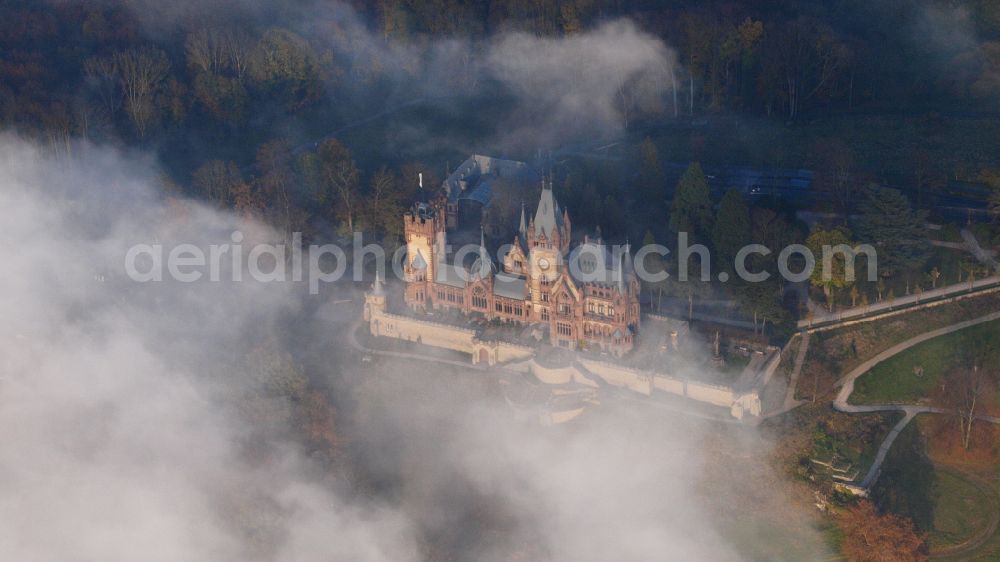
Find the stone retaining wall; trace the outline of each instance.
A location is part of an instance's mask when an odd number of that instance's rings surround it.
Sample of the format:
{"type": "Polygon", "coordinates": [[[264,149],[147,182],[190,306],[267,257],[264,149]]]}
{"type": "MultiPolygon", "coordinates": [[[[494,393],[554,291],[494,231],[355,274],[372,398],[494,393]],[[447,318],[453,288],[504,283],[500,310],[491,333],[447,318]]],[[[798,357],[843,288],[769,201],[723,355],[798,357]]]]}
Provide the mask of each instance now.
{"type": "MultiPolygon", "coordinates": [[[[639,394],[650,396],[656,390],[688,398],[696,401],[729,408],[732,415],[741,419],[745,414],[760,415],[759,389],[755,388],[737,394],[732,387],[676,378],[664,373],[636,369],[593,359],[579,358],[576,365],[545,367],[534,361],[529,362],[531,372],[543,383],[554,385],[575,383],[595,387],[601,383],[628,389],[639,394]]],[[[369,311],[369,326],[371,335],[403,340],[465,353],[471,357],[472,363],[495,365],[527,359],[533,356],[534,348],[502,341],[483,341],[476,338],[476,332],[471,329],[385,312],[381,307],[371,307],[369,311]]]]}

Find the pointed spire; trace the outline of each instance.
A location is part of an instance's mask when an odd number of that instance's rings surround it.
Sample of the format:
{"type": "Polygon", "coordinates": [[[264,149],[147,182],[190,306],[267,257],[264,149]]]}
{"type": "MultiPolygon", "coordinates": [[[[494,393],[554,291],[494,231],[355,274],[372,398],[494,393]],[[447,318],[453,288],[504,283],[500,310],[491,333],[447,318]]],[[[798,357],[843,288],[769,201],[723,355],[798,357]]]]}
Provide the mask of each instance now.
{"type": "Polygon", "coordinates": [[[525,213],[525,207],[523,199],[521,202],[521,206],[520,221],[518,233],[522,238],[526,238],[527,228],[526,218],[525,213]]]}
{"type": "Polygon", "coordinates": [[[384,295],[384,291],[383,287],[378,270],[377,269],[375,279],[372,285],[372,294],[378,296],[384,295]]]}
{"type": "Polygon", "coordinates": [[[553,235],[553,231],[557,224],[558,208],[551,189],[551,184],[548,185],[543,181],[538,207],[534,216],[533,224],[535,231],[535,235],[544,235],[547,239],[551,239],[553,235]]]}
{"type": "Polygon", "coordinates": [[[632,287],[632,283],[636,278],[634,263],[630,248],[630,243],[626,242],[625,251],[623,257],[624,261],[623,270],[623,276],[629,287],[632,287]]]}
{"type": "Polygon", "coordinates": [[[619,257],[619,262],[617,270],[617,280],[619,292],[623,295],[627,292],[625,290],[624,267],[624,257],[623,255],[619,257]]]}
{"type": "Polygon", "coordinates": [[[473,274],[481,278],[485,278],[491,275],[494,271],[493,263],[485,246],[485,237],[483,228],[481,225],[481,236],[479,252],[479,256],[473,266],[473,274]]]}

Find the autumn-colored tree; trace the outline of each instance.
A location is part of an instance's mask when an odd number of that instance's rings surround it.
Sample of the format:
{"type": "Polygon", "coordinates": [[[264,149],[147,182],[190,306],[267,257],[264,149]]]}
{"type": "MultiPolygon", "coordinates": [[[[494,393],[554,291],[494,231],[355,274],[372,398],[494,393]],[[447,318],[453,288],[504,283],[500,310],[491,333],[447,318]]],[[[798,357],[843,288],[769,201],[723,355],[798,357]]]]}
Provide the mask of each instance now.
{"type": "Polygon", "coordinates": [[[322,91],[321,87],[317,57],[309,43],[304,38],[289,30],[281,28],[271,28],[263,34],[250,55],[248,68],[249,74],[259,87],[280,97],[289,109],[298,110],[318,99],[322,91]]]}
{"type": "Polygon", "coordinates": [[[335,429],[335,411],[328,398],[322,392],[315,390],[307,392],[301,404],[301,426],[306,438],[310,440],[325,453],[329,456],[334,456],[339,442],[335,429]]]}
{"type": "Polygon", "coordinates": [[[369,192],[367,196],[367,204],[368,226],[376,236],[398,236],[401,232],[401,217],[403,213],[403,204],[398,187],[399,181],[396,175],[383,165],[372,177],[369,192]]]}
{"type": "Polygon", "coordinates": [[[862,500],[841,514],[838,522],[844,534],[844,540],[842,544],[843,553],[850,561],[865,562],[910,562],[927,560],[925,539],[917,534],[911,520],[892,513],[881,514],[870,500],[862,500]]]}
{"type": "Polygon", "coordinates": [[[248,100],[248,93],[244,85],[244,78],[249,63],[250,37],[245,31],[239,30],[215,28],[200,28],[188,34],[184,44],[188,65],[194,71],[193,88],[197,99],[210,114],[231,125],[239,125],[243,120],[245,107],[248,100]]]}
{"type": "Polygon", "coordinates": [[[194,89],[195,97],[210,115],[231,126],[238,126],[244,122],[246,105],[248,101],[248,95],[246,90],[237,78],[207,73],[198,73],[194,79],[194,89]]]}
{"type": "Polygon", "coordinates": [[[303,369],[275,338],[270,337],[252,349],[246,356],[246,375],[249,386],[248,406],[253,407],[253,413],[258,413],[258,421],[267,421],[272,424],[291,423],[290,429],[294,431],[311,447],[318,449],[330,457],[335,455],[338,441],[334,425],[335,411],[326,395],[312,387],[303,369]],[[280,405],[290,406],[290,415],[280,416],[280,405]]]}
{"type": "Polygon", "coordinates": [[[821,287],[827,300],[828,307],[832,312],[836,297],[836,291],[851,286],[854,282],[853,275],[848,275],[848,259],[854,260],[847,252],[854,247],[854,243],[849,239],[850,233],[844,228],[835,228],[828,230],[817,228],[809,236],[806,241],[806,245],[812,253],[816,261],[810,280],[812,286],[821,287]],[[828,265],[824,263],[824,254],[829,254],[831,258],[828,265]]]}
{"type": "Polygon", "coordinates": [[[292,167],[291,147],[285,139],[277,139],[259,146],[256,156],[257,169],[260,175],[256,178],[255,182],[259,187],[261,193],[265,196],[268,209],[286,236],[290,237],[292,226],[292,210],[291,191],[294,178],[292,167]]]}
{"type": "Polygon", "coordinates": [[[263,213],[265,205],[263,198],[259,192],[249,182],[241,182],[231,187],[229,197],[233,204],[233,208],[246,219],[257,218],[263,213]]]}
{"type": "Polygon", "coordinates": [[[210,201],[220,206],[224,205],[230,201],[234,191],[239,184],[243,183],[239,168],[234,161],[226,162],[219,160],[209,160],[195,170],[192,175],[193,185],[196,190],[210,201]]]}

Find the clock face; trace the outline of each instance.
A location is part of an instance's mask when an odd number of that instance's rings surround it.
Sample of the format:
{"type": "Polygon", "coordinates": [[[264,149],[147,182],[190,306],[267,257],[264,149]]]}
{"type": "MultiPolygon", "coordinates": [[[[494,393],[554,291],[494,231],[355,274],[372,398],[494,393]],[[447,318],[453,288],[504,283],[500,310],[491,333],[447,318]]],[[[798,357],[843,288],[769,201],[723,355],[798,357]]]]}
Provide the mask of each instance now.
{"type": "Polygon", "coordinates": [[[539,268],[544,271],[548,269],[550,265],[549,260],[546,258],[543,258],[539,259],[538,264],[539,268]]]}

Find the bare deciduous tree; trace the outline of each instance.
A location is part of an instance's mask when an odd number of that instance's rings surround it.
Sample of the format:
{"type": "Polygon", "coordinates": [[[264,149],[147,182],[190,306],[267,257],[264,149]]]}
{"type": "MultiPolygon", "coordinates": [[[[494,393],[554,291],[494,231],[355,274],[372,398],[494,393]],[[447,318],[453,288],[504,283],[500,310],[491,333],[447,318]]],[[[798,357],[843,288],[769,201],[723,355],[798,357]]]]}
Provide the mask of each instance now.
{"type": "Polygon", "coordinates": [[[345,146],[335,139],[331,139],[322,143],[317,152],[321,162],[322,177],[327,187],[340,204],[337,213],[345,222],[349,231],[354,232],[354,220],[356,216],[359,196],[358,191],[359,174],[350,151],[345,146]]]}
{"type": "Polygon", "coordinates": [[[144,48],[140,49],[129,49],[115,53],[113,59],[118,71],[126,111],[132,120],[140,137],[144,137],[149,126],[156,116],[156,95],[166,79],[170,65],[166,53],[159,49],[144,48]]]}
{"type": "Polygon", "coordinates": [[[229,67],[232,71],[237,79],[242,82],[247,72],[250,61],[250,57],[254,46],[254,41],[250,34],[241,28],[232,28],[225,31],[223,37],[226,55],[229,61],[229,67]]]}
{"type": "Polygon", "coordinates": [[[93,57],[84,60],[84,73],[97,90],[101,99],[101,103],[107,107],[110,116],[113,120],[122,102],[122,95],[119,86],[119,71],[115,57],[93,57]]]}
{"type": "Polygon", "coordinates": [[[264,144],[258,148],[256,158],[258,171],[262,174],[255,180],[263,193],[267,195],[269,204],[279,206],[278,213],[281,226],[286,239],[290,239],[292,231],[292,223],[291,200],[289,191],[294,178],[294,174],[291,165],[291,147],[285,139],[277,139],[264,144]]]}
{"type": "Polygon", "coordinates": [[[220,73],[227,62],[226,43],[224,33],[214,28],[201,28],[189,34],[185,41],[185,49],[188,64],[201,71],[216,74],[220,73]]]}
{"type": "Polygon", "coordinates": [[[399,235],[400,231],[398,218],[404,211],[399,185],[399,177],[383,165],[373,176],[371,182],[371,191],[368,198],[369,206],[370,228],[375,234],[390,237],[399,235]]]}
{"type": "Polygon", "coordinates": [[[964,449],[968,450],[970,446],[973,423],[982,404],[983,395],[986,391],[989,380],[986,370],[982,369],[978,364],[974,364],[970,367],[960,368],[953,372],[947,384],[948,392],[948,399],[958,416],[961,442],[964,449]]]}

